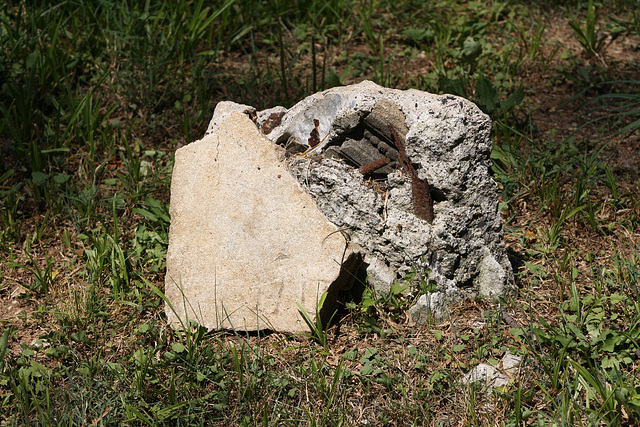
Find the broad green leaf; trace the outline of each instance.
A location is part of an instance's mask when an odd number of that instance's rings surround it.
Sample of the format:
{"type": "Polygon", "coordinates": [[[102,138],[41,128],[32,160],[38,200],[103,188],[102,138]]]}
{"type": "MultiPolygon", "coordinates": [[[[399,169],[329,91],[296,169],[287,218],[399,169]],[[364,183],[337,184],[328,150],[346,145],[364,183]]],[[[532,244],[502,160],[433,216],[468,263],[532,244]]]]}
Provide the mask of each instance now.
{"type": "Polygon", "coordinates": [[[391,285],[390,292],[395,295],[398,295],[405,291],[410,285],[410,283],[398,283],[396,282],[391,285]]]}
{"type": "Polygon", "coordinates": [[[455,346],[454,346],[452,350],[455,352],[459,352],[463,351],[466,347],[466,345],[464,344],[459,344],[455,346]]]}
{"type": "Polygon", "coordinates": [[[476,59],[482,52],[482,46],[480,42],[476,40],[472,37],[468,37],[463,43],[462,53],[465,59],[470,62],[476,59]]]}
{"type": "Polygon", "coordinates": [[[176,352],[177,353],[181,353],[185,351],[186,351],[186,347],[183,344],[179,343],[175,343],[173,344],[172,345],[172,350],[176,352]]]}
{"type": "Polygon", "coordinates": [[[361,374],[363,375],[367,375],[371,374],[374,370],[373,364],[371,361],[367,361],[361,370],[361,374]]]}
{"type": "Polygon", "coordinates": [[[156,222],[158,221],[158,217],[156,215],[149,211],[145,209],[139,208],[133,208],[132,211],[133,213],[142,215],[143,216],[147,219],[151,221],[156,222]]]}
{"type": "Polygon", "coordinates": [[[519,87],[516,91],[509,96],[501,105],[504,111],[509,111],[518,105],[523,101],[525,93],[522,87],[519,87]]]}
{"type": "Polygon", "coordinates": [[[46,182],[49,177],[49,175],[38,171],[34,171],[33,173],[32,171],[32,181],[35,185],[39,186],[46,182]]]}

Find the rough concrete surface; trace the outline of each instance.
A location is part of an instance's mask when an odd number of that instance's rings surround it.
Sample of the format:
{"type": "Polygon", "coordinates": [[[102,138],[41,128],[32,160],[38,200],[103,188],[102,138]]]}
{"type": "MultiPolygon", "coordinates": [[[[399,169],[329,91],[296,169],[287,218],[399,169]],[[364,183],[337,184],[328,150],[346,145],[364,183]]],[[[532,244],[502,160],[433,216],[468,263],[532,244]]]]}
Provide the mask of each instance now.
{"type": "Polygon", "coordinates": [[[434,95],[420,91],[387,89],[366,81],[357,85],[335,88],[309,96],[285,112],[279,123],[266,137],[285,148],[291,141],[307,144],[316,122],[320,143],[304,155],[291,155],[288,166],[300,183],[315,199],[320,209],[331,222],[346,230],[352,241],[365,248],[369,279],[379,289],[388,290],[392,280],[402,280],[409,272],[425,279],[433,287],[414,309],[429,312],[416,317],[444,320],[450,305],[460,302],[464,297],[508,297],[515,292],[512,270],[504,243],[497,185],[490,176],[491,120],[470,101],[451,95],[434,95]],[[435,219],[430,223],[416,216],[415,178],[429,183],[435,219]],[[380,158],[387,157],[393,170],[371,175],[363,175],[358,155],[371,159],[371,149],[378,150],[380,158]],[[398,164],[398,150],[391,132],[392,128],[400,135],[412,172],[398,164]],[[356,155],[352,154],[353,148],[369,144],[356,155]]]}

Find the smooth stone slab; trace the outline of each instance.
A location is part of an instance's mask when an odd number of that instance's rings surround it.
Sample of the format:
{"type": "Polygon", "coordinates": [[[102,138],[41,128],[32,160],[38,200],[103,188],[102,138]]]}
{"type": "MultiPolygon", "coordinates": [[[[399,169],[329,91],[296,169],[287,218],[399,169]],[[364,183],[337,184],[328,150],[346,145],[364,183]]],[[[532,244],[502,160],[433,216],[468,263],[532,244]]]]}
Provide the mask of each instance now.
{"type": "Polygon", "coordinates": [[[165,288],[167,298],[166,313],[171,325],[179,329],[191,319],[210,329],[258,330],[269,329],[292,333],[309,331],[298,310],[297,302],[314,318],[320,295],[329,292],[321,316],[326,320],[336,307],[338,293],[350,284],[354,272],[363,260],[360,252],[348,244],[338,228],[325,218],[310,195],[304,191],[282,162],[284,152],[261,134],[247,115],[232,112],[222,121],[218,121],[205,138],[176,150],[171,188],[171,222],[165,288]]]}

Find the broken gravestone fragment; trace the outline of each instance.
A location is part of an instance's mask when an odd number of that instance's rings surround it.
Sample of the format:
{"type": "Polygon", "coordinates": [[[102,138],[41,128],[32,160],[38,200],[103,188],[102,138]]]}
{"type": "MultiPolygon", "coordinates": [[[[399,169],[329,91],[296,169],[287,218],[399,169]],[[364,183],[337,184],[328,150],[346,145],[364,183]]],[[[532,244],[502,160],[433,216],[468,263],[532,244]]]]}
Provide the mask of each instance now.
{"type": "Polygon", "coordinates": [[[298,303],[314,318],[319,299],[325,291],[328,295],[320,313],[325,323],[335,310],[339,292],[349,287],[362,262],[362,254],[346,241],[342,232],[319,211],[313,199],[287,170],[284,162],[285,152],[263,136],[245,113],[252,109],[241,106],[224,110],[225,117],[215,116],[216,121],[211,133],[201,140],[177,149],[171,187],[171,224],[165,284],[166,314],[173,327],[183,328],[191,319],[210,329],[258,330],[269,329],[293,333],[309,331],[298,310],[298,303]]]}
{"type": "Polygon", "coordinates": [[[361,84],[331,89],[308,97],[288,110],[280,106],[259,112],[252,107],[224,101],[218,104],[205,138],[178,150],[172,179],[171,224],[165,290],[168,300],[167,315],[174,326],[191,318],[210,328],[271,329],[298,333],[306,329],[296,307],[299,301],[310,315],[323,292],[329,293],[321,314],[326,321],[337,305],[338,294],[353,287],[353,280],[361,280],[360,267],[366,268],[367,281],[378,290],[388,291],[393,282],[412,278],[414,295],[423,294],[411,311],[417,322],[447,319],[448,307],[467,297],[508,297],[516,290],[504,243],[496,183],[490,178],[491,120],[471,102],[451,95],[438,96],[415,90],[392,90],[366,81],[361,84]]]}

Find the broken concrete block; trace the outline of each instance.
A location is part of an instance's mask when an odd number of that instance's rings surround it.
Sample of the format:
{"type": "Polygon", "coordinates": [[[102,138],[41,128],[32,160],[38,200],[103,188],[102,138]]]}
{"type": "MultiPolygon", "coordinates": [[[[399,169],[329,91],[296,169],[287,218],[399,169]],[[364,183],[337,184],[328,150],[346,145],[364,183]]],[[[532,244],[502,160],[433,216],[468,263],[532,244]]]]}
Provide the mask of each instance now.
{"type": "Polygon", "coordinates": [[[375,261],[367,265],[368,281],[381,290],[389,290],[388,272],[393,270],[396,280],[402,280],[409,272],[422,276],[435,288],[421,300],[428,308],[430,315],[417,317],[439,321],[447,318],[447,307],[467,297],[499,298],[512,296],[516,290],[503,236],[502,221],[498,208],[499,197],[497,185],[490,176],[491,120],[471,102],[453,95],[435,95],[415,90],[393,90],[366,81],[357,85],[335,88],[309,96],[285,112],[266,137],[281,146],[293,140],[302,147],[299,152],[305,154],[291,156],[287,164],[291,172],[306,191],[314,197],[319,208],[330,221],[348,234],[351,240],[366,250],[367,258],[375,261]],[[376,175],[363,175],[360,164],[377,156],[399,160],[394,166],[376,175]],[[418,196],[430,196],[434,215],[431,223],[418,215],[418,196]],[[311,133],[318,133],[320,143],[314,147],[306,145],[311,133]],[[405,166],[399,156],[398,140],[404,145],[407,159],[405,166]],[[428,194],[416,188],[416,181],[428,185],[428,194]]]}
{"type": "Polygon", "coordinates": [[[217,117],[207,137],[177,150],[172,180],[170,210],[171,220],[165,289],[167,300],[166,313],[171,325],[180,328],[191,319],[210,329],[231,329],[250,330],[269,329],[292,333],[309,331],[298,311],[297,302],[314,318],[322,293],[329,293],[320,315],[326,320],[334,313],[338,292],[349,286],[362,261],[362,255],[355,246],[349,244],[337,226],[329,222],[318,208],[316,202],[287,170],[284,160],[284,150],[264,137],[250,118],[237,112],[251,111],[244,106],[237,108],[228,104],[217,110],[224,113],[224,120],[217,117]]]}

